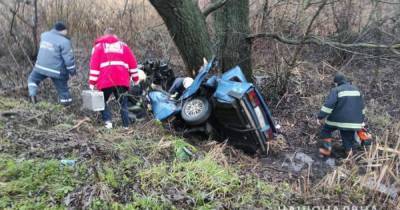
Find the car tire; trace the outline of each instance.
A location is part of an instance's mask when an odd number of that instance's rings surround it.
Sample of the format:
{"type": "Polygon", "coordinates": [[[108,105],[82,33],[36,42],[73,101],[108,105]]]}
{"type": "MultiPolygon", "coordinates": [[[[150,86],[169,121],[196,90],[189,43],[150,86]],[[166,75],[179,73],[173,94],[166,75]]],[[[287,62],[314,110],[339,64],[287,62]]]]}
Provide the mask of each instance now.
{"type": "Polygon", "coordinates": [[[183,120],[187,123],[191,125],[198,125],[203,123],[207,121],[211,114],[211,106],[209,102],[206,98],[202,97],[195,97],[184,102],[181,112],[181,116],[183,120]]]}

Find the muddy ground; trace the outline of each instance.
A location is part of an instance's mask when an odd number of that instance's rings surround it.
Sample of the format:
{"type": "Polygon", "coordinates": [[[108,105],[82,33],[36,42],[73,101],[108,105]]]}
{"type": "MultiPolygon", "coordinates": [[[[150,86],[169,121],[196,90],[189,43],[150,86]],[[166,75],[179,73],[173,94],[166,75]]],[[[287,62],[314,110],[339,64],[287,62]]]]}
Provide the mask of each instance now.
{"type": "MultiPolygon", "coordinates": [[[[269,100],[268,85],[259,84],[267,96],[267,101],[278,124],[282,126],[284,137],[270,144],[270,151],[268,155],[248,155],[226,144],[208,139],[184,139],[173,131],[164,129],[162,125],[150,119],[134,125],[128,130],[117,128],[111,131],[103,129],[98,114],[82,111],[79,102],[67,108],[51,104],[55,97],[42,97],[43,103],[33,106],[23,99],[16,99],[9,96],[1,98],[0,105],[2,130],[0,147],[1,161],[18,163],[32,160],[34,164],[51,160],[62,166],[61,159],[74,160],[72,172],[67,175],[71,181],[61,194],[53,195],[51,180],[47,185],[30,189],[28,194],[10,188],[11,183],[20,183],[17,175],[0,174],[0,184],[6,186],[8,190],[0,191],[0,195],[7,199],[0,200],[0,208],[39,208],[43,207],[80,208],[151,208],[220,208],[274,208],[278,206],[299,204],[310,205],[326,204],[345,205],[355,204],[368,205],[377,201],[358,195],[364,193],[361,187],[358,192],[333,193],[318,197],[314,195],[318,190],[313,188],[323,182],[326,176],[344,165],[357,164],[357,159],[349,161],[341,156],[339,138],[335,157],[330,159],[321,159],[316,156],[319,127],[315,124],[315,115],[329,90],[334,68],[306,64],[294,72],[291,89],[279,99],[269,100]],[[193,169],[196,173],[197,167],[206,168],[210,167],[210,174],[203,174],[201,169],[196,176],[205,178],[200,180],[187,179],[189,174],[180,174],[185,167],[193,169]],[[219,176],[214,176],[214,169],[236,179],[220,180],[219,176]],[[191,150],[194,155],[182,156],[181,147],[191,150]],[[208,182],[213,183],[209,188],[203,188],[208,182]],[[265,185],[270,191],[258,188],[265,185]],[[191,181],[200,183],[191,185],[191,181]],[[346,197],[357,197],[352,200],[346,197]],[[185,180],[189,183],[179,183],[185,180]]],[[[354,83],[361,88],[366,97],[368,123],[375,136],[381,135],[399,115],[399,73],[392,68],[384,68],[378,77],[367,76],[361,71],[344,70],[354,83]]],[[[1,170],[8,170],[5,164],[0,164],[1,170]]],[[[79,90],[74,90],[75,96],[79,94],[79,90]]],[[[119,118],[114,112],[115,120],[119,118]]],[[[357,157],[363,156],[361,151],[357,157]]]]}

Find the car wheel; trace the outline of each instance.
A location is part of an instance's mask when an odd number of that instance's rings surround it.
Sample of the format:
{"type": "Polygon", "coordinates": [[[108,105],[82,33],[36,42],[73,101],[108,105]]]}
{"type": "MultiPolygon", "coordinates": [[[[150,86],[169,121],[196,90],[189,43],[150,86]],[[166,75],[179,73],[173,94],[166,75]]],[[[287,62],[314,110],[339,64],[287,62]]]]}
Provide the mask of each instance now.
{"type": "Polygon", "coordinates": [[[202,97],[196,97],[185,102],[182,108],[181,115],[182,119],[187,123],[191,125],[198,125],[204,123],[209,117],[211,113],[211,108],[210,104],[206,98],[202,97]]]}

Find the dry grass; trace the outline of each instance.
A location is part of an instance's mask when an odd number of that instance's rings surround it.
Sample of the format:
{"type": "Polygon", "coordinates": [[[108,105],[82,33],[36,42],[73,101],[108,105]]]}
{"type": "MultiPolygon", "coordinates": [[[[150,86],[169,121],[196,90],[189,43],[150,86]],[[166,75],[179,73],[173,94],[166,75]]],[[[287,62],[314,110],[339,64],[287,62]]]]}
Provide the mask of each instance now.
{"type": "MultiPolygon", "coordinates": [[[[317,126],[313,124],[313,115],[319,108],[330,86],[331,76],[334,72],[341,70],[352,76],[354,82],[361,87],[367,96],[368,115],[372,129],[378,137],[376,139],[377,144],[364,154],[343,161],[342,165],[330,173],[315,186],[310,179],[309,174],[304,174],[289,187],[309,204],[319,204],[323,202],[350,204],[354,201],[360,204],[384,204],[390,209],[400,208],[398,199],[382,193],[382,186],[399,186],[400,129],[399,124],[392,125],[395,118],[387,111],[398,109],[399,98],[396,94],[397,82],[378,82],[379,89],[372,94],[374,80],[370,77],[373,67],[366,66],[374,61],[357,56],[349,58],[345,63],[336,62],[336,58],[343,55],[329,48],[306,47],[301,60],[293,70],[289,88],[282,91],[279,86],[284,82],[283,74],[289,69],[286,63],[292,56],[294,47],[267,40],[257,40],[253,46],[253,57],[255,73],[268,76],[268,83],[263,86],[273,110],[284,130],[295,148],[314,148],[316,141],[317,126]],[[356,59],[361,59],[362,66],[352,65],[356,59]],[[380,96],[391,94],[390,100],[380,96]],[[365,183],[374,183],[374,185],[365,187],[365,183]]],[[[172,63],[182,69],[182,62],[161,19],[148,1],[129,1],[125,8],[125,1],[97,0],[46,0],[40,1],[39,32],[47,31],[56,20],[64,20],[69,26],[77,58],[79,75],[70,82],[76,96],[86,85],[90,51],[94,39],[100,35],[106,27],[115,27],[117,35],[131,46],[140,59],[147,57],[171,57],[172,63]]],[[[14,29],[19,38],[18,42],[10,37],[8,32],[10,20],[0,15],[0,69],[4,76],[0,76],[0,90],[27,85],[25,79],[32,68],[26,58],[32,49],[30,40],[31,30],[18,20],[14,29]]],[[[317,5],[312,5],[304,11],[304,1],[270,1],[269,13],[265,21],[261,22],[263,0],[253,0],[251,22],[253,32],[264,32],[283,33],[295,38],[302,34],[317,5]]],[[[113,133],[104,132],[96,137],[102,143],[105,150],[115,143],[121,144],[118,149],[130,154],[139,148],[150,152],[142,152],[147,155],[149,160],[158,163],[173,156],[175,146],[172,140],[159,137],[164,135],[162,129],[150,122],[127,134],[117,136],[113,133]],[[135,139],[144,139],[160,143],[143,147],[139,141],[119,142],[123,137],[135,139]]],[[[338,1],[335,6],[339,16],[335,18],[330,5],[325,9],[313,28],[314,34],[336,38],[338,28],[343,27],[347,18],[350,24],[351,33],[358,33],[366,29],[373,6],[371,1],[338,1]]],[[[252,169],[241,173],[251,172],[263,167],[256,158],[251,158],[226,145],[213,143],[206,145],[209,158],[225,168],[237,165],[252,169]]],[[[94,193],[107,200],[112,200],[112,192],[103,182],[94,186],[94,193]]],[[[20,11],[24,18],[32,17],[32,7],[25,5],[24,12],[20,11]]],[[[286,150],[287,145],[279,140],[272,150],[286,150]]],[[[382,28],[397,33],[391,22],[382,23],[382,28]]],[[[42,95],[46,95],[52,87],[49,81],[42,86],[42,95]]],[[[396,10],[386,5],[381,9],[388,17],[396,10]]],[[[372,33],[359,35],[359,40],[375,40],[372,33]]],[[[399,76],[384,73],[378,80],[395,79],[399,76]]],[[[89,131],[93,134],[93,124],[84,124],[81,128],[89,131]]],[[[1,14],[12,15],[0,5],[1,14]]],[[[149,196],[148,202],[154,198],[149,196]]],[[[394,69],[398,67],[388,66],[394,69]]]]}
{"type": "Polygon", "coordinates": [[[317,200],[332,200],[335,202],[341,202],[341,205],[349,205],[354,204],[375,206],[379,209],[396,209],[400,208],[399,204],[400,174],[399,168],[400,148],[400,141],[399,124],[395,124],[381,137],[377,137],[375,143],[370,149],[365,152],[343,160],[343,164],[324,177],[312,190],[313,195],[320,195],[317,200]],[[324,194],[320,192],[325,192],[324,194]]]}

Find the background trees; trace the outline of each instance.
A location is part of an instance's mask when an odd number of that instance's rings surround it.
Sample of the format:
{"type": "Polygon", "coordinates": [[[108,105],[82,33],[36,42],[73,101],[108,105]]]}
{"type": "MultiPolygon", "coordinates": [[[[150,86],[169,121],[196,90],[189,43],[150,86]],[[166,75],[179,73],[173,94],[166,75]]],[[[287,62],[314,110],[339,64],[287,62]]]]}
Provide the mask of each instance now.
{"type": "MultiPolygon", "coordinates": [[[[41,32],[48,30],[56,20],[63,20],[67,23],[77,59],[78,75],[70,80],[74,97],[78,99],[82,89],[87,89],[88,62],[93,41],[107,27],[113,27],[119,37],[132,47],[140,61],[149,58],[168,58],[177,75],[191,74],[201,63],[202,57],[209,57],[213,54],[218,55],[224,70],[238,63],[245,69],[248,77],[252,77],[265,95],[272,112],[281,125],[291,144],[290,149],[313,153],[316,147],[318,127],[313,122],[313,117],[331,86],[332,76],[336,71],[343,71],[362,91],[366,97],[368,123],[381,147],[371,151],[369,159],[361,160],[361,164],[355,164],[353,159],[343,161],[339,168],[325,177],[310,177],[307,169],[300,174],[289,174],[290,178],[281,177],[286,173],[280,170],[283,164],[278,156],[277,169],[262,161],[246,157],[238,163],[237,152],[223,146],[214,151],[215,158],[225,166],[231,164],[240,171],[239,176],[247,177],[249,171],[260,178],[287,186],[294,197],[290,196],[290,203],[298,201],[302,204],[355,204],[366,205],[384,202],[393,203],[391,207],[386,206],[381,208],[394,209],[399,205],[398,197],[394,199],[373,189],[366,189],[359,183],[377,183],[398,187],[398,151],[400,104],[399,40],[400,34],[400,4],[395,0],[376,1],[350,0],[144,0],[0,0],[0,96],[7,95],[20,99],[27,95],[26,80],[34,62],[38,39],[41,32]],[[312,179],[317,179],[322,187],[314,187],[312,179]],[[230,159],[223,154],[233,154],[230,159]],[[369,171],[362,177],[363,171],[369,171]],[[244,171],[242,165],[247,167],[244,171]]],[[[46,107],[39,108],[39,114],[26,110],[20,114],[34,128],[43,129],[41,121],[33,120],[38,117],[49,124],[48,129],[59,132],[63,128],[53,124],[72,120],[69,112],[79,112],[79,99],[76,105],[65,113],[46,107]]],[[[28,143],[19,144],[22,138],[32,136],[17,118],[0,125],[4,127],[4,137],[8,138],[10,133],[14,136],[11,142],[16,143],[31,155],[31,139],[25,139],[28,143]],[[10,131],[13,126],[18,132],[10,131]]],[[[158,202],[177,202],[190,209],[191,196],[179,196],[187,190],[175,192],[179,187],[169,185],[167,190],[175,196],[167,198],[164,192],[149,188],[148,194],[140,190],[138,196],[152,196],[158,202]],[[172,200],[178,196],[185,200],[172,200]]],[[[124,203],[131,201],[138,194],[132,194],[132,184],[122,189],[106,185],[117,194],[107,194],[107,203],[115,199],[124,203]]],[[[244,204],[239,197],[248,193],[258,198],[266,188],[259,184],[260,190],[252,185],[239,192],[223,198],[244,204]]],[[[164,134],[160,133],[158,137],[146,137],[138,146],[148,155],[148,148],[156,148],[164,134]],[[143,147],[143,143],[153,142],[154,146],[143,147]]],[[[53,87],[46,81],[40,90],[45,101],[56,102],[53,87]]],[[[203,189],[198,196],[208,208],[221,208],[221,206],[211,206],[209,202],[228,203],[217,197],[205,196],[203,189]]],[[[0,109],[26,109],[25,105],[13,108],[4,97],[0,99],[0,109]]],[[[147,130],[140,124],[137,129],[147,135],[159,130],[160,126],[147,130]]],[[[256,202],[261,201],[269,207],[271,196],[266,193],[267,199],[248,199],[256,202]]],[[[94,194],[85,187],[75,193],[81,197],[80,192],[94,194]]],[[[87,184],[87,186],[106,186],[101,181],[87,184]]],[[[124,145],[120,148],[127,148],[126,154],[132,154],[132,148],[124,145]]],[[[128,134],[126,141],[130,143],[136,143],[128,134]]],[[[134,175],[131,170],[124,170],[125,174],[134,175]]],[[[64,144],[65,140],[51,141],[64,144]]],[[[163,155],[156,164],[166,159],[163,155]]],[[[119,148],[111,153],[120,154],[119,148]]],[[[0,144],[8,144],[6,138],[0,144]]],[[[115,161],[126,160],[125,156],[115,161]]],[[[44,140],[37,137],[39,144],[44,140]]],[[[108,141],[106,145],[116,143],[108,141]]],[[[10,151],[14,154],[15,146],[10,151]]],[[[270,193],[278,195],[274,190],[270,193]]],[[[63,205],[59,199],[57,204],[63,205]]]]}

